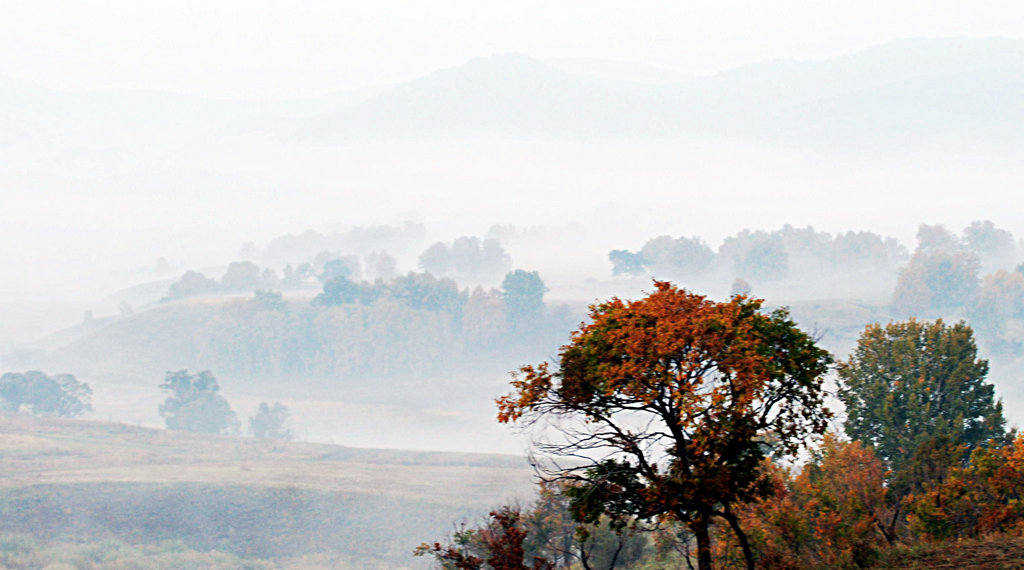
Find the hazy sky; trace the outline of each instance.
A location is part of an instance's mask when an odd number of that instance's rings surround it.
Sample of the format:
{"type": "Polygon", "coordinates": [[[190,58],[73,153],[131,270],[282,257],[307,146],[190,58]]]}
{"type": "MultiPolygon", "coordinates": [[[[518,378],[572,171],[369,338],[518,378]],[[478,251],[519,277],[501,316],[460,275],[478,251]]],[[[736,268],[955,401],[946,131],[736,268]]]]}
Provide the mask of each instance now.
{"type": "Polygon", "coordinates": [[[588,57],[640,62],[692,73],[708,73],[768,58],[814,59],[834,56],[898,38],[945,36],[985,37],[990,36],[1024,37],[1024,4],[1012,1],[818,1],[798,0],[748,1],[660,1],[442,0],[308,1],[228,0],[217,1],[5,0],[0,10],[0,74],[66,90],[111,87],[147,88],[233,98],[289,98],[406,80],[475,57],[515,51],[538,57],[588,57]]]}

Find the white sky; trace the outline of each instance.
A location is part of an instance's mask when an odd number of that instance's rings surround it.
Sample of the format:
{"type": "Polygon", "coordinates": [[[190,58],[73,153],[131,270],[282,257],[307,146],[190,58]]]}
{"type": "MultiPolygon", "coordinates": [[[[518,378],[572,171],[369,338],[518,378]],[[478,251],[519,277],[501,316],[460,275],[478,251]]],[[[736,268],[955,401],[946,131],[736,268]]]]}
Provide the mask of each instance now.
{"type": "Polygon", "coordinates": [[[692,73],[708,73],[768,58],[818,59],[847,53],[898,38],[950,36],[1024,38],[1024,4],[1013,1],[819,1],[797,0],[634,1],[470,0],[278,1],[262,0],[4,0],[0,5],[0,74],[52,87],[75,90],[114,87],[146,88],[229,98],[291,98],[405,80],[476,57],[515,51],[538,57],[588,57],[640,62],[692,73]]]}

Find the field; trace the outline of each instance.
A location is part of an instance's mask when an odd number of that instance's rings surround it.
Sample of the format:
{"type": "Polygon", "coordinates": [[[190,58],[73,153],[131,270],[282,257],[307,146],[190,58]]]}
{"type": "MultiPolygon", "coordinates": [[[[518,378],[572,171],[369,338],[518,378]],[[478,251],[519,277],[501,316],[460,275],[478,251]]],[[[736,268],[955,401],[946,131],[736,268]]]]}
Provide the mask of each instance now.
{"type": "Polygon", "coordinates": [[[82,542],[114,540],[136,545],[178,540],[188,548],[203,551],[214,549],[237,556],[275,560],[286,567],[298,557],[337,555],[363,567],[413,568],[419,561],[409,555],[418,543],[445,535],[457,520],[474,521],[496,505],[518,498],[528,500],[532,493],[531,470],[522,458],[495,455],[358,449],[318,444],[258,441],[254,439],[179,433],[118,424],[2,415],[0,423],[0,533],[28,534],[39,540],[82,542]]]}

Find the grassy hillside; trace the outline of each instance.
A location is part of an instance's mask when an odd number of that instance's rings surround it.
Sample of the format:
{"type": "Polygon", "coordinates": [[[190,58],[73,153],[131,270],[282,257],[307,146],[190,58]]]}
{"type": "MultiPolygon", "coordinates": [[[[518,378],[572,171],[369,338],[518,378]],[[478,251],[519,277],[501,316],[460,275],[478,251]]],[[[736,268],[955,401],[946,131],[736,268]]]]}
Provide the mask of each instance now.
{"type": "Polygon", "coordinates": [[[494,506],[517,497],[530,497],[532,472],[523,460],[510,456],[368,450],[304,443],[276,443],[248,439],[176,433],[115,424],[2,415],[0,419],[0,532],[34,535],[37,539],[91,542],[112,539],[138,544],[180,539],[187,547],[201,551],[213,549],[239,556],[277,559],[336,553],[356,562],[392,568],[414,566],[410,553],[417,543],[448,533],[454,520],[476,518],[494,506]]]}

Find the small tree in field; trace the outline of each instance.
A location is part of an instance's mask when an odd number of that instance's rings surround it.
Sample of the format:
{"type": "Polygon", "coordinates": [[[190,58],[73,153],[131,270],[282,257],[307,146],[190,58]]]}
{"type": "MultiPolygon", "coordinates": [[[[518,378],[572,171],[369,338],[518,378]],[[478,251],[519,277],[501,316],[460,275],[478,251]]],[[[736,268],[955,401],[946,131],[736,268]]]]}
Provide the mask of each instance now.
{"type": "Polygon", "coordinates": [[[187,370],[166,372],[165,382],[159,386],[170,393],[167,398],[159,407],[159,413],[164,418],[168,429],[204,433],[221,433],[232,434],[237,433],[239,424],[237,417],[226,400],[218,393],[219,386],[215,377],[207,370],[194,375],[189,374],[187,370]]]}
{"type": "Polygon", "coordinates": [[[286,427],[290,415],[288,407],[276,401],[272,406],[265,402],[261,402],[255,415],[249,418],[249,425],[251,436],[261,439],[268,439],[291,440],[293,436],[292,431],[286,427]]]}
{"type": "Polygon", "coordinates": [[[810,436],[823,433],[830,414],[823,406],[823,377],[832,359],[795,325],[784,310],[762,313],[760,301],[739,296],[717,303],[664,282],[655,282],[656,291],[638,301],[613,300],[591,307],[591,323],[583,325],[560,351],[557,369],[546,363],[524,366],[513,382],[514,392],[499,399],[499,421],[560,427],[559,435],[539,441],[538,454],[553,458],[544,469],[547,480],[568,480],[573,516],[581,522],[596,522],[603,514],[618,520],[674,520],[687,525],[696,537],[700,570],[712,568],[710,527],[714,519],[726,520],[738,539],[748,568],[753,568],[755,558],[733,507],[769,493],[759,465],[771,452],[792,453],[810,436]],[[572,465],[559,465],[558,457],[573,458],[572,465]]]}

